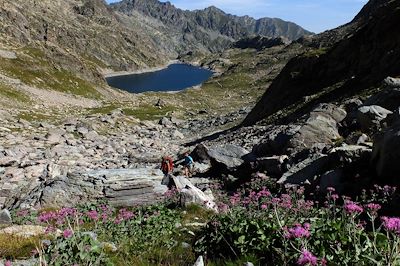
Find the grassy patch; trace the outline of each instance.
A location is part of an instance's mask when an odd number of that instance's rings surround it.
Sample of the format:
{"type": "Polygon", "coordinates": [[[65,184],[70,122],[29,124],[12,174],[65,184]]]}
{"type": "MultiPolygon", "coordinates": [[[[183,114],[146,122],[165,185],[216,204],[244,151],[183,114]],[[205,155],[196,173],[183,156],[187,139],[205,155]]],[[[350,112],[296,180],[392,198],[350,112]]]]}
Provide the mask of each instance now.
{"type": "Polygon", "coordinates": [[[120,107],[116,104],[106,104],[100,107],[92,108],[88,109],[88,112],[91,114],[101,114],[105,115],[110,113],[114,110],[119,108],[120,107]]]}
{"type": "Polygon", "coordinates": [[[185,213],[183,216],[183,221],[188,223],[193,222],[207,222],[215,213],[214,211],[206,209],[196,204],[191,204],[185,208],[185,213]]]}
{"type": "Polygon", "coordinates": [[[313,49],[308,51],[303,54],[304,57],[316,57],[326,54],[329,49],[327,48],[321,48],[319,49],[313,49]]]}
{"type": "Polygon", "coordinates": [[[144,105],[142,106],[141,106],[136,109],[127,108],[123,109],[123,111],[126,115],[135,117],[141,120],[154,120],[159,119],[167,115],[177,109],[171,106],[167,106],[162,108],[155,107],[157,106],[148,105],[144,105]]]}
{"type": "Polygon", "coordinates": [[[41,240],[40,236],[26,238],[9,234],[0,234],[0,258],[11,258],[9,259],[26,258],[31,257],[33,250],[40,245],[41,240]]]}
{"type": "Polygon", "coordinates": [[[30,101],[30,100],[29,96],[24,93],[13,89],[3,84],[0,84],[0,95],[1,97],[5,97],[13,100],[17,100],[17,101],[26,103],[30,101]]]}
{"type": "Polygon", "coordinates": [[[52,120],[55,118],[53,117],[45,114],[34,112],[22,112],[18,114],[17,118],[23,119],[30,122],[43,121],[47,121],[52,120]]]}
{"type": "Polygon", "coordinates": [[[102,95],[96,90],[94,85],[78,77],[74,74],[64,69],[58,69],[49,63],[43,51],[31,47],[27,47],[19,51],[17,59],[3,59],[0,67],[4,72],[13,77],[19,79],[26,84],[42,88],[59,91],[91,98],[99,99],[102,95]]]}

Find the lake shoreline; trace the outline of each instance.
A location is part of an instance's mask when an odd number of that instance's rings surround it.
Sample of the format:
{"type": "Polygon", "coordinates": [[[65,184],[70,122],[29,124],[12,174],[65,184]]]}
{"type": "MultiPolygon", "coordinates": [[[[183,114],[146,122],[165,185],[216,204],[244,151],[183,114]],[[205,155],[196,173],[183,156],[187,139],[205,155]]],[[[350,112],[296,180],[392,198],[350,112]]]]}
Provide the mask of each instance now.
{"type": "Polygon", "coordinates": [[[106,79],[109,86],[133,93],[154,92],[164,92],[175,93],[190,88],[198,86],[200,87],[208,79],[213,76],[213,72],[207,69],[182,62],[174,60],[169,62],[168,67],[147,69],[143,71],[133,73],[122,72],[126,75],[119,75],[122,73],[115,73],[111,76],[109,75],[106,79]]]}
{"type": "Polygon", "coordinates": [[[110,78],[114,77],[131,75],[138,74],[150,73],[160,71],[169,67],[170,65],[175,64],[187,64],[178,60],[170,60],[168,63],[162,66],[149,68],[131,71],[121,71],[117,72],[103,73],[104,78],[110,78]]]}

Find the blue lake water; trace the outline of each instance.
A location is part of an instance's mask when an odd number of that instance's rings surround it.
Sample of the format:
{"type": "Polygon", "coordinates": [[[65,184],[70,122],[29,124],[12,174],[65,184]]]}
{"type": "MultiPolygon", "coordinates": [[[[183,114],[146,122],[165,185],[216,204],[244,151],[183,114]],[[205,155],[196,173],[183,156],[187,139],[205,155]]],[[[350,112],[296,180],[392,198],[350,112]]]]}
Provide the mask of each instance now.
{"type": "Polygon", "coordinates": [[[186,64],[176,63],[178,64],[172,64],[163,70],[152,72],[111,77],[105,79],[110,86],[134,93],[139,93],[149,91],[179,91],[202,83],[208,79],[214,74],[211,71],[201,68],[186,64]]]}

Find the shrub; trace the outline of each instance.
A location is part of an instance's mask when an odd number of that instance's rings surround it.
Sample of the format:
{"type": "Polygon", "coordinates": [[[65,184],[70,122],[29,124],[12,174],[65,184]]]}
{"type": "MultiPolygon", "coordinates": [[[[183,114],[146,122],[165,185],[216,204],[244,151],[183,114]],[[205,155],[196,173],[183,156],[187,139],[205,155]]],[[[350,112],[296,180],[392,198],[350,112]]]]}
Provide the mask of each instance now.
{"type": "Polygon", "coordinates": [[[379,263],[385,265],[397,265],[400,261],[399,239],[400,229],[400,219],[394,218],[382,218],[383,223],[376,228],[375,224],[378,220],[378,212],[381,205],[371,202],[363,205],[346,197],[342,198],[343,206],[337,205],[338,197],[331,188],[323,206],[316,202],[305,200],[303,188],[294,188],[288,189],[286,194],[274,194],[264,187],[259,190],[241,191],[228,198],[226,212],[221,215],[215,215],[197,237],[195,248],[196,252],[200,254],[206,253],[212,260],[224,258],[233,259],[253,254],[264,263],[279,265],[293,264],[304,265],[375,265],[379,263]],[[366,222],[372,229],[367,230],[366,222]]]}

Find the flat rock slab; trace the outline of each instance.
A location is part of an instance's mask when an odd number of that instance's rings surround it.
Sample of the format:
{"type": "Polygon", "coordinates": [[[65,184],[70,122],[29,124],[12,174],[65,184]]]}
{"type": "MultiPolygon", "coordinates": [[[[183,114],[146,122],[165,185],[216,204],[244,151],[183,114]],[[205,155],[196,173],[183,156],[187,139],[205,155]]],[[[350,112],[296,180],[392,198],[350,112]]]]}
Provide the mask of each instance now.
{"type": "Polygon", "coordinates": [[[15,52],[4,50],[0,49],[0,57],[6,59],[17,59],[17,56],[15,52]]]}
{"type": "MultiPolygon", "coordinates": [[[[24,260],[16,260],[12,262],[12,266],[34,266],[39,265],[39,261],[40,260],[32,258],[34,259],[24,260]]],[[[6,261],[1,261],[0,259],[0,266],[4,266],[6,261]]]]}
{"type": "Polygon", "coordinates": [[[101,181],[103,185],[104,197],[110,200],[111,204],[118,206],[127,206],[137,204],[142,204],[151,203],[157,201],[168,189],[167,187],[161,184],[163,178],[163,174],[159,169],[145,168],[140,168],[136,169],[115,169],[91,171],[83,175],[87,178],[87,179],[101,181]]]}
{"type": "Polygon", "coordinates": [[[37,236],[44,235],[46,231],[46,228],[41,226],[27,225],[14,225],[16,226],[11,226],[0,230],[0,234],[5,234],[14,235],[26,238],[37,236]]]}

